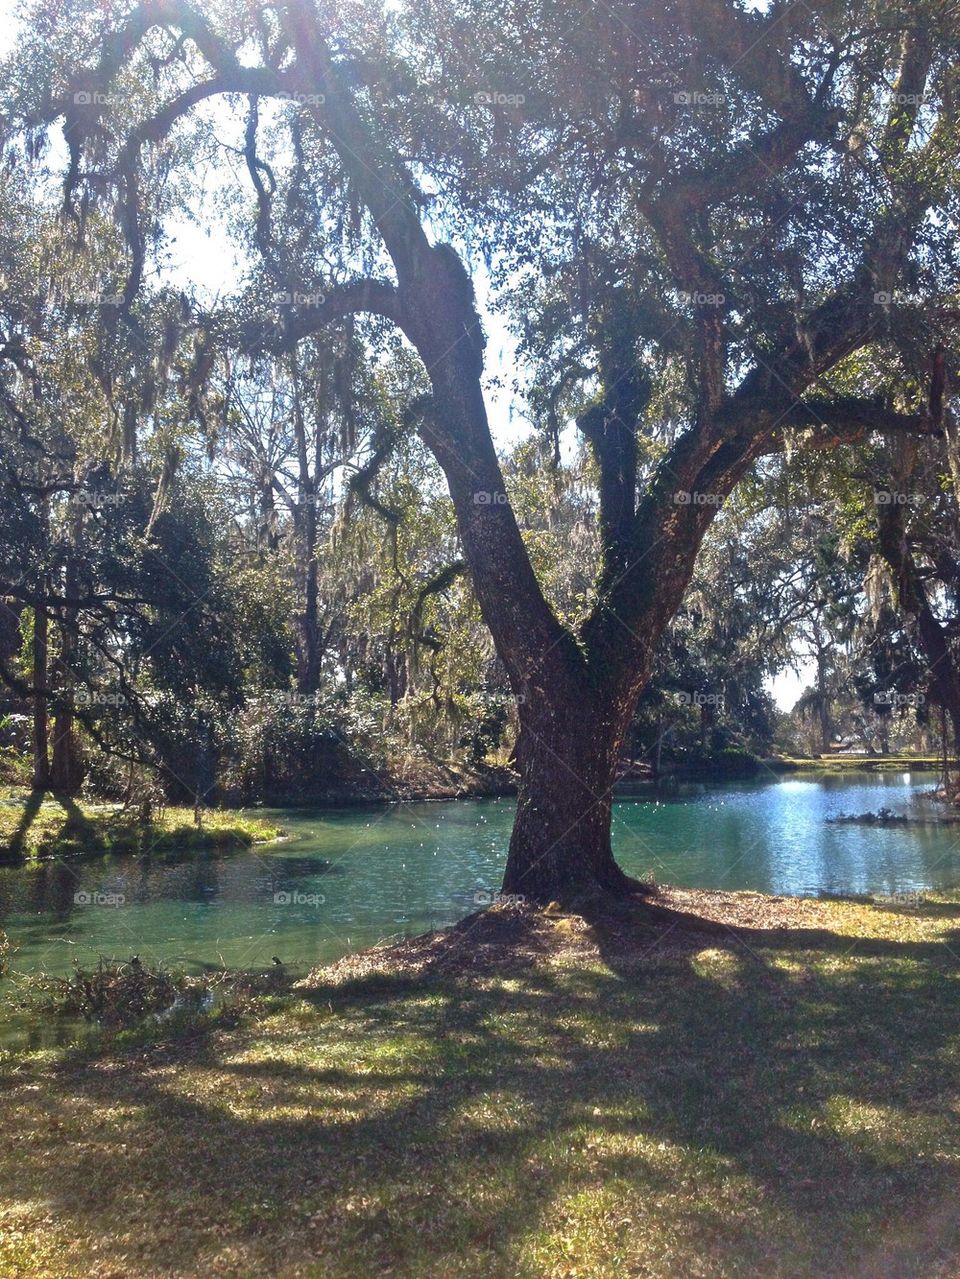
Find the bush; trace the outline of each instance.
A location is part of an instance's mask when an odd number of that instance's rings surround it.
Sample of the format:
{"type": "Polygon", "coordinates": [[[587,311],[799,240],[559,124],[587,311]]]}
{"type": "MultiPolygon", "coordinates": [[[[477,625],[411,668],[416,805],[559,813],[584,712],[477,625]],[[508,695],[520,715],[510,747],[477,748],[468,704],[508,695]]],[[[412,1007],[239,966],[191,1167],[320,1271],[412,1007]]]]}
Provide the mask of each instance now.
{"type": "Polygon", "coordinates": [[[26,999],[35,1009],[65,1016],[76,1017],[112,1028],[127,1027],[137,1024],[149,1015],[168,1015],[175,1011],[200,1011],[210,1003],[210,990],[206,981],[173,974],[159,967],[146,966],[136,956],[125,964],[111,965],[100,960],[96,968],[88,971],[79,967],[71,978],[60,978],[41,975],[31,980],[32,995],[26,999]]]}
{"type": "Polygon", "coordinates": [[[0,782],[6,785],[23,786],[29,784],[32,774],[30,719],[26,714],[0,714],[0,782]]]}
{"type": "Polygon", "coordinates": [[[383,706],[377,699],[360,694],[348,695],[341,691],[322,691],[312,695],[300,695],[291,690],[271,690],[249,699],[234,721],[230,757],[222,773],[223,793],[232,797],[280,802],[292,799],[320,799],[346,790],[361,789],[383,766],[383,706]]]}
{"type": "Polygon", "coordinates": [[[709,765],[719,777],[743,778],[755,776],[759,768],[759,760],[749,751],[741,747],[726,747],[709,752],[707,758],[709,765]]]}
{"type": "Polygon", "coordinates": [[[705,750],[698,748],[672,750],[664,753],[662,764],[665,773],[673,772],[679,777],[705,780],[722,779],[746,779],[754,776],[760,767],[758,758],[744,747],[718,747],[705,750]]]}

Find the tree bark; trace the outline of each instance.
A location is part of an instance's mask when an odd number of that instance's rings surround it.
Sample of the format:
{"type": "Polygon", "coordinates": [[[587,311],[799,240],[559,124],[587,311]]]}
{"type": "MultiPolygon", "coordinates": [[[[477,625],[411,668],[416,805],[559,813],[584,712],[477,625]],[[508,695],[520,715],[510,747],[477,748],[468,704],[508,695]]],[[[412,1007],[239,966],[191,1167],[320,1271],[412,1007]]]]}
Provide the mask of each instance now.
{"type": "MultiPolygon", "coordinates": [[[[73,658],[76,647],[76,610],[65,605],[59,628],[59,651],[56,664],[58,683],[62,696],[55,713],[52,747],[51,790],[67,795],[74,795],[79,788],[82,780],[82,766],[80,760],[74,715],[71,700],[73,694],[72,683],[73,658]]],[[[65,595],[69,600],[76,596],[78,587],[75,557],[68,557],[65,573],[65,595]]]]}
{"type": "Polygon", "coordinates": [[[321,658],[319,635],[319,612],[318,605],[319,587],[316,551],[318,523],[317,506],[319,471],[311,472],[307,430],[299,394],[296,389],[297,365],[295,356],[292,361],[292,374],[294,381],[293,422],[298,463],[298,476],[296,520],[298,567],[301,579],[302,607],[297,619],[297,689],[301,694],[312,695],[319,690],[321,658]]]}
{"type": "Polygon", "coordinates": [[[954,754],[960,759],[960,669],[944,629],[931,607],[906,534],[901,509],[894,503],[878,506],[879,550],[892,571],[900,607],[913,626],[916,639],[927,662],[932,687],[950,722],[954,754]]]}
{"type": "Polygon", "coordinates": [[[662,756],[663,742],[665,734],[663,727],[663,716],[662,711],[659,711],[657,721],[657,735],[653,767],[653,773],[654,779],[660,780],[662,772],[662,756]]]}
{"type": "Polygon", "coordinates": [[[302,694],[311,695],[319,691],[321,664],[318,600],[318,569],[314,547],[310,546],[310,539],[315,540],[315,516],[308,516],[308,533],[304,553],[308,556],[303,577],[303,609],[298,618],[297,675],[297,690],[302,694]]]}
{"type": "Polygon", "coordinates": [[[827,655],[825,649],[818,645],[816,661],[817,671],[817,706],[821,745],[821,753],[827,756],[830,752],[833,738],[833,727],[830,712],[830,701],[827,674],[827,655]]]}
{"type": "Polygon", "coordinates": [[[523,708],[517,752],[519,780],[518,800],[502,891],[536,902],[569,901],[600,890],[617,895],[640,890],[640,885],[623,872],[613,857],[611,842],[612,796],[623,732],[596,714],[595,705],[569,687],[564,691],[552,690],[549,706],[533,713],[523,708]]]}
{"type": "Polygon", "coordinates": [[[57,709],[54,721],[52,744],[52,763],[50,773],[50,788],[59,793],[67,795],[75,795],[80,786],[82,772],[77,743],[74,716],[69,707],[62,706],[57,709]]]}
{"type": "MultiPolygon", "coordinates": [[[[33,718],[33,790],[45,791],[50,787],[49,742],[49,724],[47,691],[48,667],[48,621],[45,609],[45,602],[41,602],[34,607],[32,653],[33,718]]],[[[44,578],[41,584],[41,593],[45,600],[47,593],[47,582],[44,578]]]]}

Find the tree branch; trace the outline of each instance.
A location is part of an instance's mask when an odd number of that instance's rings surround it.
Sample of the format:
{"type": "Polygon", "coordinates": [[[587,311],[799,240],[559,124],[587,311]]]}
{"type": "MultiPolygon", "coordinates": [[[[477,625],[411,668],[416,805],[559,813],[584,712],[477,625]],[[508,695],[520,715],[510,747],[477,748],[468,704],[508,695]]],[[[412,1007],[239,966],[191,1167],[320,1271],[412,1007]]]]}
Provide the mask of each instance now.
{"type": "Polygon", "coordinates": [[[369,313],[388,318],[403,329],[405,317],[398,290],[388,282],[366,278],[341,284],[319,297],[314,305],[298,303],[296,293],[290,293],[288,302],[285,298],[280,301],[287,310],[278,322],[249,321],[241,329],[241,342],[248,351],[290,352],[302,340],[337,320],[356,314],[369,313]]]}
{"type": "Polygon", "coordinates": [[[861,438],[870,431],[894,431],[920,435],[943,436],[943,428],[926,411],[919,413],[903,413],[892,410],[877,400],[854,397],[842,397],[834,399],[813,398],[797,402],[781,416],[780,425],[774,437],[774,452],[782,446],[782,428],[797,427],[811,427],[824,441],[814,447],[829,447],[832,436],[837,444],[848,443],[861,438]]]}

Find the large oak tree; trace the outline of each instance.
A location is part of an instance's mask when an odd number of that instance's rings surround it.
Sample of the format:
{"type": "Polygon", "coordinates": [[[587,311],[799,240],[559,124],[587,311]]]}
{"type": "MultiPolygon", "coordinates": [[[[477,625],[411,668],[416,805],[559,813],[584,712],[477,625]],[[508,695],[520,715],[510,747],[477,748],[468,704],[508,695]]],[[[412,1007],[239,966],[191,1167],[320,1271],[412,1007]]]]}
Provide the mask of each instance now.
{"type": "Polygon", "coordinates": [[[542,901],[592,890],[632,891],[610,852],[611,792],[621,744],[661,635],[689,583],[699,545],[719,505],[757,460],[795,438],[820,448],[879,431],[939,431],[944,400],[901,406],[835,389],[830,374],[869,345],[885,344],[902,295],[919,296],[931,330],[955,291],[957,41],[944,3],[822,3],[744,8],[731,0],[621,3],[381,7],[311,0],[227,5],[148,0],[127,6],[72,5],[70,31],[52,27],[53,4],[40,4],[7,127],[11,158],[34,148],[36,130],[62,120],[68,147],[65,206],[81,230],[87,207],[114,200],[131,255],[125,307],[140,293],[171,179],[195,164],[207,100],[223,99],[246,119],[242,153],[251,187],[250,239],[262,256],[262,279],[285,299],[279,318],[252,306],[242,329],[250,348],[292,349],[307,336],[364,315],[399,331],[420,357],[430,386],[408,414],[445,474],[478,600],[518,701],[520,793],[504,888],[542,901]],[[465,262],[479,242],[526,317],[523,348],[537,363],[536,391],[548,426],[572,415],[594,451],[598,477],[601,554],[592,611],[575,630],[560,624],[537,580],[504,485],[484,400],[485,336],[465,262]],[[282,140],[265,159],[260,124],[268,101],[280,101],[282,140]]]}

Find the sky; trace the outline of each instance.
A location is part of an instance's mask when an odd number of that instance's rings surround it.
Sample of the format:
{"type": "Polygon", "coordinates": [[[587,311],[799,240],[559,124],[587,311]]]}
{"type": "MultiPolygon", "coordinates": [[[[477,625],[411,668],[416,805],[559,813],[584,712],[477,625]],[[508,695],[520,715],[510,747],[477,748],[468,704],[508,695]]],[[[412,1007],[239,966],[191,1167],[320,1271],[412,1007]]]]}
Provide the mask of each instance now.
{"type": "MultiPolygon", "coordinates": [[[[243,272],[245,260],[215,219],[204,222],[181,220],[169,227],[171,256],[163,277],[171,283],[198,289],[212,298],[230,291],[243,272]]],[[[488,304],[487,278],[482,268],[474,281],[487,339],[487,370],[492,377],[502,379],[503,388],[487,390],[487,406],[494,439],[499,449],[507,449],[531,430],[517,401],[510,391],[517,362],[514,339],[501,318],[493,314],[488,304]]],[[[797,653],[797,670],[786,669],[765,682],[779,710],[790,710],[812,677],[813,660],[797,653]]],[[[0,0],[0,57],[12,49],[16,36],[19,0],[0,0]]],[[[218,137],[222,129],[233,147],[241,140],[228,114],[214,108],[213,118],[218,137]]],[[[197,172],[195,190],[209,201],[216,193],[216,179],[212,171],[197,172]]],[[[247,179],[242,160],[236,154],[232,158],[240,181],[247,179]]]]}

